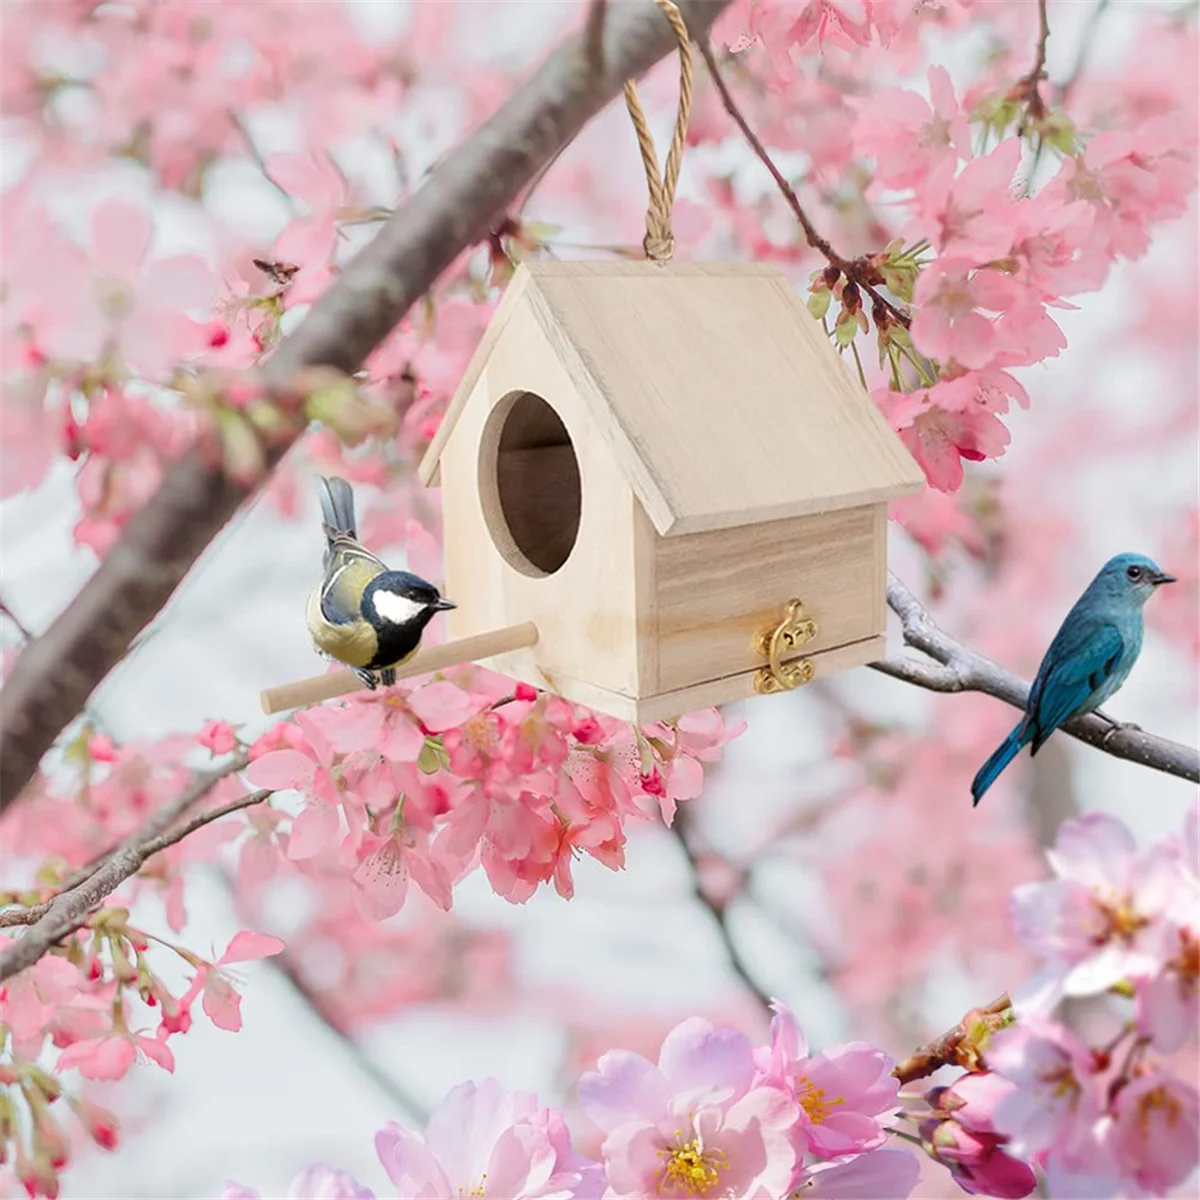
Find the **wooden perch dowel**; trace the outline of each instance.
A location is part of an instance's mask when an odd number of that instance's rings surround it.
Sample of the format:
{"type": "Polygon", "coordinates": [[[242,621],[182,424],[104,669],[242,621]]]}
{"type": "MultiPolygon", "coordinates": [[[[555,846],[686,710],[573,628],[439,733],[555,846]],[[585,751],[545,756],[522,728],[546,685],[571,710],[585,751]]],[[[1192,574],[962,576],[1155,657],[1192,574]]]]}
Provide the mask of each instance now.
{"type": "MultiPolygon", "coordinates": [[[[537,625],[531,622],[524,622],[419,650],[415,656],[396,670],[397,679],[415,676],[535,645],[539,636],[537,625]]],[[[265,690],[260,694],[263,713],[270,715],[290,709],[303,707],[348,694],[365,687],[363,681],[350,670],[345,669],[265,690]]]]}

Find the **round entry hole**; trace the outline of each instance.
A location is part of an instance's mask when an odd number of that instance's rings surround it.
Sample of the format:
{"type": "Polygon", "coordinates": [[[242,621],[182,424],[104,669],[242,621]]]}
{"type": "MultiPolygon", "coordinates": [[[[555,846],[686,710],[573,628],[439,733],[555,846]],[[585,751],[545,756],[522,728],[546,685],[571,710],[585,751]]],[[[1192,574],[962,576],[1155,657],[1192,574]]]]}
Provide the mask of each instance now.
{"type": "Polygon", "coordinates": [[[522,391],[506,395],[489,415],[480,444],[480,495],[491,538],[504,559],[519,572],[535,577],[553,574],[564,565],[576,544],[581,514],[581,480],[578,462],[568,431],[561,418],[547,402],[532,392],[522,391]]]}

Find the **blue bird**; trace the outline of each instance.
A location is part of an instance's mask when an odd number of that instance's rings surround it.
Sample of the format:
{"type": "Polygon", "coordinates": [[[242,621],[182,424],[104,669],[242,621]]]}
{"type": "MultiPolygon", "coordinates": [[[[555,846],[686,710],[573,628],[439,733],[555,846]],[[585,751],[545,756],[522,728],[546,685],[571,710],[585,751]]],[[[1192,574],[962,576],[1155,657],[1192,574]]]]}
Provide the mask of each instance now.
{"type": "Polygon", "coordinates": [[[1116,729],[1124,727],[1097,709],[1123,686],[1141,652],[1143,640],[1143,605],[1160,585],[1177,581],[1144,555],[1124,553],[1109,560],[1069,612],[1044,657],[1031,690],[1023,718],[980,769],[971,785],[974,806],[1023,747],[1030,743],[1034,755],[1055,730],[1073,716],[1094,712],[1116,729]]]}

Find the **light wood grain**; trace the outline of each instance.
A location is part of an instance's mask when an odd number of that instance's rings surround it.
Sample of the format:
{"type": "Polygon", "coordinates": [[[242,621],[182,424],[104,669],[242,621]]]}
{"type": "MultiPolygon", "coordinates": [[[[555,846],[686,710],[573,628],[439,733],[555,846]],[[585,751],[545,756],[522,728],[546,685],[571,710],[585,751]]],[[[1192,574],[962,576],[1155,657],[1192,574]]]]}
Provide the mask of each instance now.
{"type": "Polygon", "coordinates": [[[781,621],[789,598],[800,597],[819,630],[809,646],[814,653],[883,633],[884,627],[875,590],[884,586],[877,576],[877,505],[865,507],[732,529],[657,539],[655,562],[655,614],[644,630],[657,647],[657,671],[651,692],[670,692],[750,669],[763,661],[754,646],[756,635],[781,621]]]}
{"type": "MultiPolygon", "coordinates": [[[[530,621],[516,625],[487,631],[477,635],[421,649],[407,662],[395,668],[396,680],[410,678],[470,662],[476,662],[502,653],[536,645],[539,637],[538,627],[530,621]]],[[[264,690],[261,694],[262,711],[268,715],[314,704],[361,690],[366,686],[360,677],[348,670],[336,670],[319,676],[264,690]]]]}
{"type": "MultiPolygon", "coordinates": [[[[673,691],[646,695],[639,698],[619,694],[561,673],[544,676],[533,675],[525,681],[536,687],[550,690],[573,702],[624,720],[641,723],[669,720],[690,712],[752,698],[764,704],[775,701],[777,696],[759,696],[754,687],[755,671],[749,671],[673,691]]],[[[816,668],[814,678],[826,678],[846,670],[880,660],[887,655],[886,638],[881,635],[807,656],[816,668]]],[[[503,663],[514,656],[504,656],[489,663],[497,670],[504,671],[503,663]]]]}
{"type": "Polygon", "coordinates": [[[529,272],[518,267],[508,285],[486,330],[476,347],[444,417],[427,450],[418,469],[419,478],[427,486],[436,486],[440,481],[439,463],[443,449],[495,346],[503,334],[513,313],[517,311],[522,296],[529,282],[529,272]]]}
{"type": "MultiPolygon", "coordinates": [[[[834,350],[778,267],[755,263],[534,262],[521,265],[509,290],[521,281],[515,301],[506,295],[497,316],[508,326],[515,310],[530,308],[642,505],[661,534],[685,534],[880,502],[924,487],[924,474],[834,350]]],[[[421,470],[426,479],[466,401],[461,387],[421,470]]],[[[465,382],[472,383],[506,335],[502,332],[474,355],[465,382]]]]}
{"type": "MultiPolygon", "coordinates": [[[[637,700],[632,719],[644,723],[669,719],[700,709],[752,698],[768,703],[777,698],[772,696],[758,696],[754,688],[755,672],[751,671],[722,679],[715,679],[690,687],[637,700]]],[[[879,660],[886,655],[886,637],[878,636],[806,656],[815,666],[815,679],[826,678],[838,673],[879,660]]]]}
{"type": "Polygon", "coordinates": [[[800,597],[819,629],[806,651],[826,674],[881,656],[885,608],[887,498],[923,486],[923,475],[862,389],[850,378],[778,268],[766,264],[534,263],[522,265],[469,369],[422,469],[441,463],[447,592],[460,606],[448,616],[452,634],[460,637],[527,620],[542,632],[537,644],[494,656],[488,664],[512,677],[617,716],[646,719],[750,695],[761,659],[754,637],[780,620],[790,597],[800,597]]]}
{"type": "MultiPolygon", "coordinates": [[[[546,676],[563,673],[591,679],[603,689],[630,696],[639,694],[635,520],[639,505],[604,441],[594,433],[588,412],[573,382],[526,305],[511,317],[506,334],[494,349],[442,453],[446,591],[460,607],[448,614],[451,633],[461,636],[521,620],[533,620],[542,632],[537,646],[508,656],[496,668],[538,687],[546,676]],[[529,564],[515,565],[519,551],[500,509],[496,475],[505,409],[513,408],[513,398],[530,391],[552,404],[573,445],[581,482],[579,528],[574,547],[559,570],[547,576],[529,564]]],[[[538,504],[543,485],[529,477],[530,504],[538,504]]],[[[518,446],[517,450],[548,450],[561,458],[562,448],[518,446]]]]}

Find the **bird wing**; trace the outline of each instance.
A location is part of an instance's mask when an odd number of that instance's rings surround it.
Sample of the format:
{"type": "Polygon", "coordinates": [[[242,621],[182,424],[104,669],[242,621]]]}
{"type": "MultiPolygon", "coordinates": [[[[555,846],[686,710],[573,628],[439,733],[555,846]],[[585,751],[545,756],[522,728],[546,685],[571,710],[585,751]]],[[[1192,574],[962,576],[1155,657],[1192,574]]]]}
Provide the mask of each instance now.
{"type": "Polygon", "coordinates": [[[320,604],[322,616],[332,624],[345,624],[362,619],[361,603],[364,591],[372,579],[387,569],[384,563],[352,539],[338,539],[330,548],[328,569],[322,586],[320,604]]]}
{"type": "Polygon", "coordinates": [[[1067,620],[1051,645],[1031,691],[1028,712],[1033,729],[1032,752],[1036,752],[1051,734],[1070,717],[1089,709],[1089,701],[1118,667],[1125,650],[1124,640],[1116,625],[1106,623],[1097,626],[1087,622],[1073,622],[1067,620]]]}

